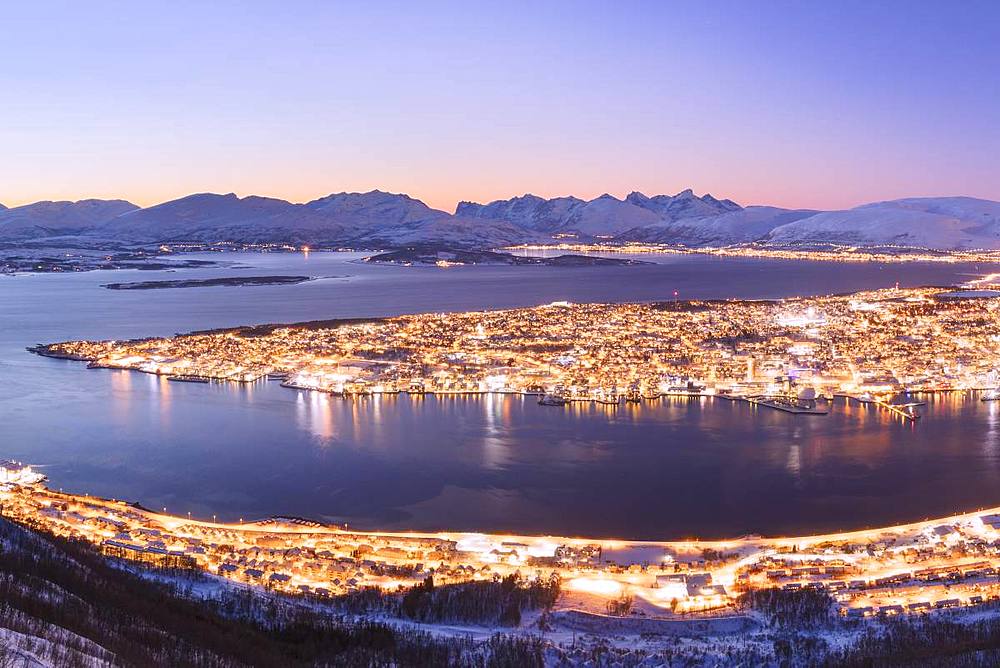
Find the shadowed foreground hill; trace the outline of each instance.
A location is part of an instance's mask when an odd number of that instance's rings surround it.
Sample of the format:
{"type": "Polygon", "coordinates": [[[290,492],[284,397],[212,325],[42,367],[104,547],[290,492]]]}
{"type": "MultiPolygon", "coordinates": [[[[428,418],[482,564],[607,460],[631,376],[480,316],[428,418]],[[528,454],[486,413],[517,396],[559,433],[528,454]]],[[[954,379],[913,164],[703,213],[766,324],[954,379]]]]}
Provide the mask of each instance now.
{"type": "Polygon", "coordinates": [[[346,622],[331,615],[250,591],[234,590],[207,601],[185,595],[185,590],[205,582],[200,574],[171,573],[167,584],[119,570],[89,547],[39,535],[0,519],[0,667],[17,666],[303,666],[326,665],[349,666],[529,666],[542,664],[541,644],[533,640],[516,640],[499,636],[478,645],[467,639],[437,639],[424,632],[401,630],[376,622],[346,622]]]}

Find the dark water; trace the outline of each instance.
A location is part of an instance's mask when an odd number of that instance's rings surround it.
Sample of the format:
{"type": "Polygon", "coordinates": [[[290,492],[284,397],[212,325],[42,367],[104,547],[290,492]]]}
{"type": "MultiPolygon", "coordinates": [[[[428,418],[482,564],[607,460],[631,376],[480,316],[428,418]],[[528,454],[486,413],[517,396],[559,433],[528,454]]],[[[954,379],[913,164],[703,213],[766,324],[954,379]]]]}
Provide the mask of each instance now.
{"type": "Polygon", "coordinates": [[[794,416],[719,400],[664,400],[636,406],[552,408],[519,397],[455,398],[372,398],[356,401],[288,390],[267,381],[249,386],[170,383],[145,374],[86,370],[83,364],[38,358],[23,351],[28,344],[75,338],[121,338],[250,323],[531,305],[555,300],[604,301],[671,299],[675,289],[684,297],[766,297],[841,292],[900,284],[953,284],[997,267],[960,265],[858,265],[668,256],[655,266],[582,268],[476,267],[450,269],[374,267],[347,262],[349,255],[239,255],[224,256],[253,268],[0,277],[0,455],[41,464],[57,488],[136,500],[172,512],[233,519],[281,513],[341,520],[368,527],[476,529],[647,538],[731,536],[749,532],[782,533],[877,525],[1000,503],[999,404],[961,395],[932,397],[919,423],[902,423],[868,407],[836,405],[829,416],[794,416]],[[298,285],[114,292],[100,287],[105,282],[239,275],[309,274],[339,277],[298,285]]]}

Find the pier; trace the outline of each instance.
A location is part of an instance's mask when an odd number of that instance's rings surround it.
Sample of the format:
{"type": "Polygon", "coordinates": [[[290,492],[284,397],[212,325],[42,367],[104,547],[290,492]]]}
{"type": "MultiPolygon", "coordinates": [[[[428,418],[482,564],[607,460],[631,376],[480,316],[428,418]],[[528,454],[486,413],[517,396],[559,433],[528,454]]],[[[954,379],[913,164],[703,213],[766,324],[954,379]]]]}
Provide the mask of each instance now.
{"type": "Polygon", "coordinates": [[[923,402],[915,402],[903,404],[893,404],[873,396],[868,397],[841,394],[839,395],[834,395],[843,397],[847,400],[853,400],[862,404],[872,404],[910,421],[914,421],[922,417],[916,410],[917,406],[923,405],[923,402]]]}
{"type": "Polygon", "coordinates": [[[815,415],[824,415],[828,414],[828,410],[824,408],[820,408],[815,406],[807,406],[801,405],[791,400],[779,397],[746,396],[737,398],[756,406],[763,406],[794,414],[815,415]]]}

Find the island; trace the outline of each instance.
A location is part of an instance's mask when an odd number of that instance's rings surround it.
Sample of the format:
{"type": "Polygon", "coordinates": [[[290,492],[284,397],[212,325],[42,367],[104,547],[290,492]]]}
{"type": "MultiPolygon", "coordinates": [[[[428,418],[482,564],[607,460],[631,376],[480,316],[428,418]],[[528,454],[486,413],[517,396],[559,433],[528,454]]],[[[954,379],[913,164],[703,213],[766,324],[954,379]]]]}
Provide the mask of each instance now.
{"type": "Polygon", "coordinates": [[[912,421],[919,418],[917,393],[980,392],[984,401],[1000,398],[994,364],[1000,343],[1000,298],[990,296],[990,285],[977,282],[979,298],[955,298],[956,287],[891,288],[840,295],[774,300],[683,300],[654,303],[578,304],[563,302],[518,309],[409,315],[378,319],[347,319],[197,332],[185,335],[127,341],[68,341],[29,348],[37,354],[89,362],[89,367],[134,370],[180,380],[248,383],[275,379],[288,388],[352,397],[399,393],[444,395],[510,393],[540,396],[543,407],[585,402],[614,406],[676,396],[738,401],[790,414],[822,416],[843,402],[864,404],[894,419],[912,421]]]}
{"type": "Polygon", "coordinates": [[[165,280],[109,283],[100,286],[112,290],[140,290],[209,287],[218,287],[222,286],[231,287],[248,286],[287,285],[301,283],[316,279],[306,276],[273,275],[275,276],[248,276],[196,279],[165,280]]]}

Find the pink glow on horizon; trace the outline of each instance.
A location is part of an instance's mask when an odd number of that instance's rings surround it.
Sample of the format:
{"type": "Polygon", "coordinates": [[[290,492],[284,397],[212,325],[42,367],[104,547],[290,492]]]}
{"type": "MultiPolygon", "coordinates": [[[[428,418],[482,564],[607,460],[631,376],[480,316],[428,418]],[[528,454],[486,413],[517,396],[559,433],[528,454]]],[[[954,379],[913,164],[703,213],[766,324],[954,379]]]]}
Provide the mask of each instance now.
{"type": "Polygon", "coordinates": [[[11,206],[47,199],[122,198],[146,206],[198,192],[254,194],[302,202],[334,192],[380,190],[405,193],[449,212],[460,199],[484,202],[529,193],[545,197],[675,193],[688,188],[742,203],[831,210],[899,197],[961,195],[1000,200],[1000,88],[999,3],[846,2],[842,3],[651,2],[458,3],[297,3],[293,12],[279,3],[119,4],[96,0],[91,3],[11,3],[5,10],[5,46],[19,66],[0,69],[0,203],[11,206]]]}

